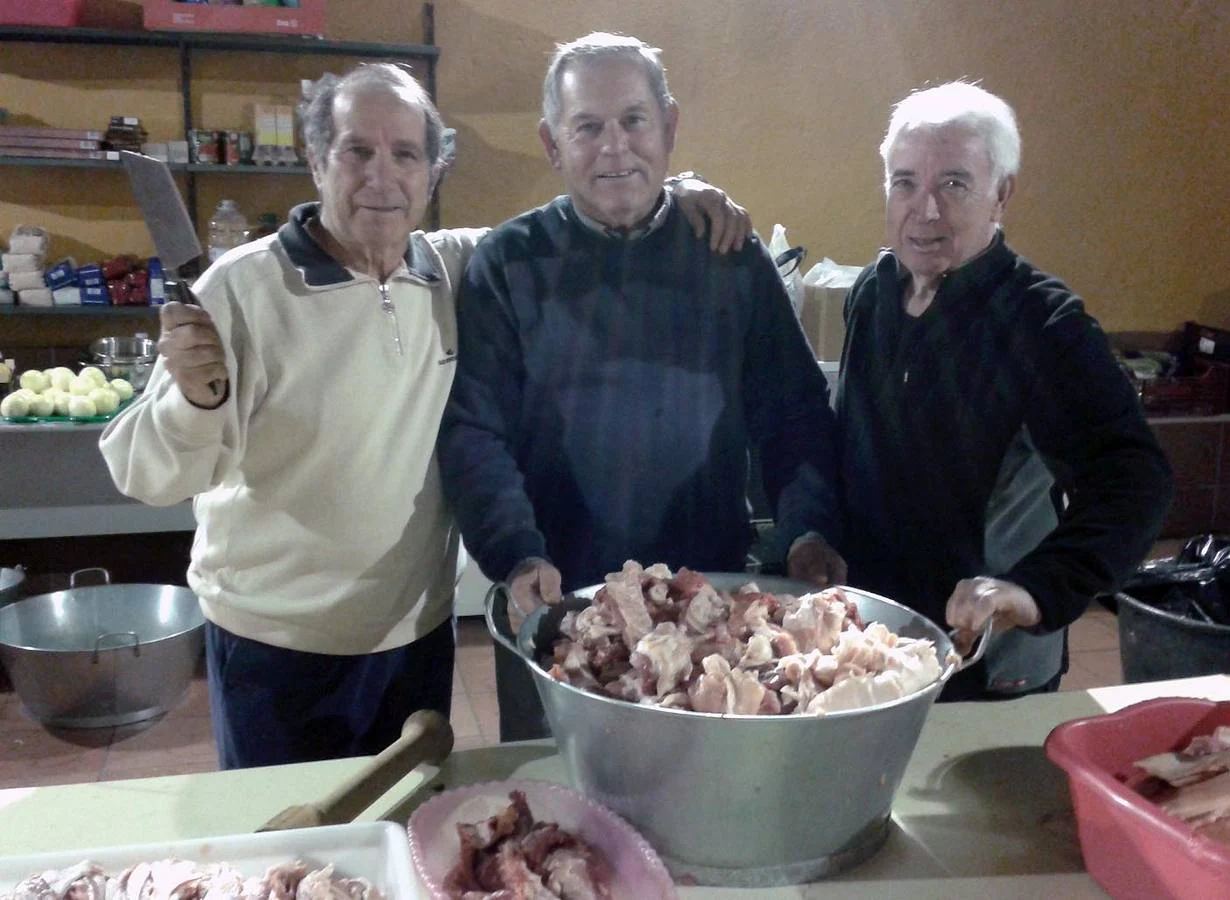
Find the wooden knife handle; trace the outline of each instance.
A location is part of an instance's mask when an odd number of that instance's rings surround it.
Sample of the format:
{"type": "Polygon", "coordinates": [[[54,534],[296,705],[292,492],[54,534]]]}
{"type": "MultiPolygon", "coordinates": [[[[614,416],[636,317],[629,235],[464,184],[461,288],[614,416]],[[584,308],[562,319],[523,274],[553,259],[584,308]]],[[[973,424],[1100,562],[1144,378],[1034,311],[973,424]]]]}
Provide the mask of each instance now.
{"type": "Polygon", "coordinates": [[[351,821],[384,794],[414,768],[425,762],[437,764],[447,757],[453,747],[453,733],[447,720],[437,712],[421,709],[407,719],[399,739],[387,748],[317,804],[287,808],[264,825],[258,830],[266,831],[337,824],[351,821]]]}

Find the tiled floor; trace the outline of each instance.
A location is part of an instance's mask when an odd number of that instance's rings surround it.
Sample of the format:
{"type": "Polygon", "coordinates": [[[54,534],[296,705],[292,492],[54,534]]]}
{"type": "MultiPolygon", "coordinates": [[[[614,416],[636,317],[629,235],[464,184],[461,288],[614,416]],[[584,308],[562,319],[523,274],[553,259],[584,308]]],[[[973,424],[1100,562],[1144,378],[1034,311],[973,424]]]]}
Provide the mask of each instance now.
{"type": "MultiPolygon", "coordinates": [[[[0,672],[0,788],[125,779],[211,771],[218,766],[211,733],[207,689],[202,669],[177,707],[159,719],[117,728],[85,729],[49,729],[29,718],[4,676],[0,672]]],[[[470,749],[499,742],[492,645],[481,618],[462,620],[459,628],[451,722],[455,737],[455,750],[470,749]]]]}
{"type": "MultiPolygon", "coordinates": [[[[27,717],[16,695],[0,683],[0,788],[118,779],[209,771],[216,767],[204,677],[195,678],[181,704],[159,720],[121,728],[48,730],[27,717]]],[[[482,619],[464,619],[460,624],[451,721],[455,736],[455,750],[471,749],[498,742],[498,725],[492,644],[482,619]]],[[[1063,691],[1120,683],[1117,624],[1114,615],[1096,603],[1071,629],[1071,669],[1061,684],[1063,691]]]]}

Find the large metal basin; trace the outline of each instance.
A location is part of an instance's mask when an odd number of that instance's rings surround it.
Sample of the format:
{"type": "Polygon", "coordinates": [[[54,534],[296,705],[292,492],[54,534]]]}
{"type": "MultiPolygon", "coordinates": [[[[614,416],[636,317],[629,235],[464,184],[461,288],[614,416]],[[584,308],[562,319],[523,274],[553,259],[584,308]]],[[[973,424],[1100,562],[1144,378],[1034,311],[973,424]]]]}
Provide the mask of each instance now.
{"type": "MultiPolygon", "coordinates": [[[[488,625],[494,637],[523,658],[530,667],[569,778],[576,789],[622,814],[653,844],[676,876],[690,876],[703,884],[753,887],[807,882],[841,871],[872,855],[887,839],[892,801],[933,701],[951,675],[980,658],[986,637],[966,662],[945,664],[953,645],[950,636],[925,617],[884,597],[845,587],[866,622],[879,621],[900,635],[934,641],[943,675],[928,688],[899,700],[868,708],[825,715],[750,716],[709,714],[638,705],[593,694],[552,679],[537,662],[539,647],[547,652],[558,633],[561,608],[539,608],[521,625],[515,646],[496,629],[492,615],[495,601],[508,602],[499,584],[487,596],[488,625]]],[[[733,590],[753,580],[765,591],[801,595],[816,587],[783,578],[705,573],[717,589],[733,590]]],[[[591,599],[600,585],[575,593],[591,599]]],[[[565,608],[583,608],[589,600],[565,603],[565,608]]]]}
{"type": "Polygon", "coordinates": [[[203,649],[203,619],[196,596],[185,587],[143,584],[103,584],[30,597],[0,608],[0,658],[24,706],[34,718],[49,726],[90,728],[128,724],[157,716],[174,706],[187,688],[203,649]]]}
{"type": "Polygon", "coordinates": [[[25,574],[21,566],[14,568],[0,568],[0,607],[20,599],[24,591],[25,574]]]}

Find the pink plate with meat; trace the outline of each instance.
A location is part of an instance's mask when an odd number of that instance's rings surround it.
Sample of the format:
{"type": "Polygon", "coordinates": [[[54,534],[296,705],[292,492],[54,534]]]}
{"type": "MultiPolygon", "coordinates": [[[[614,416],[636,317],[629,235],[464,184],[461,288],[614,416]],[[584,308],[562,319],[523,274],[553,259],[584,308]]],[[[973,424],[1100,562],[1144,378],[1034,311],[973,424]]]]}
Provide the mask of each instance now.
{"type": "Polygon", "coordinates": [[[461,854],[461,840],[456,826],[481,824],[509,809],[511,792],[523,793],[535,823],[553,823],[598,850],[605,858],[610,877],[610,893],[605,895],[615,900],[665,900],[678,896],[674,884],[657,853],[634,828],[616,814],[568,787],[544,781],[511,780],[476,784],[448,790],[431,799],[414,811],[407,826],[413,864],[432,897],[446,900],[451,896],[444,886],[451,870],[457,865],[461,854]]]}

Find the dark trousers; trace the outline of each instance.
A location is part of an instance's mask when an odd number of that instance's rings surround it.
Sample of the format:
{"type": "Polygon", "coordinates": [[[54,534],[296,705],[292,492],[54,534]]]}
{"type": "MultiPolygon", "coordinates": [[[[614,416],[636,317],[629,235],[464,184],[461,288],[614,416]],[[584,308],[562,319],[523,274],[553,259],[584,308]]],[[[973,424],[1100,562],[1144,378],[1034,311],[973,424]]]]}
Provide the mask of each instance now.
{"type": "MultiPolygon", "coordinates": [[[[529,667],[522,657],[505,648],[501,643],[495,642],[495,671],[499,722],[500,742],[507,742],[536,739],[550,736],[551,732],[529,667]]],[[[514,641],[506,606],[501,599],[493,610],[493,621],[499,632],[514,641]]]]}
{"type": "Polygon", "coordinates": [[[405,720],[414,711],[429,708],[449,717],[455,652],[454,626],[451,619],[410,645],[374,654],[340,656],[290,650],[239,637],[210,622],[206,622],[206,649],[212,725],[221,768],[227,769],[284,764],[378,753],[398,738],[405,720]]]}

